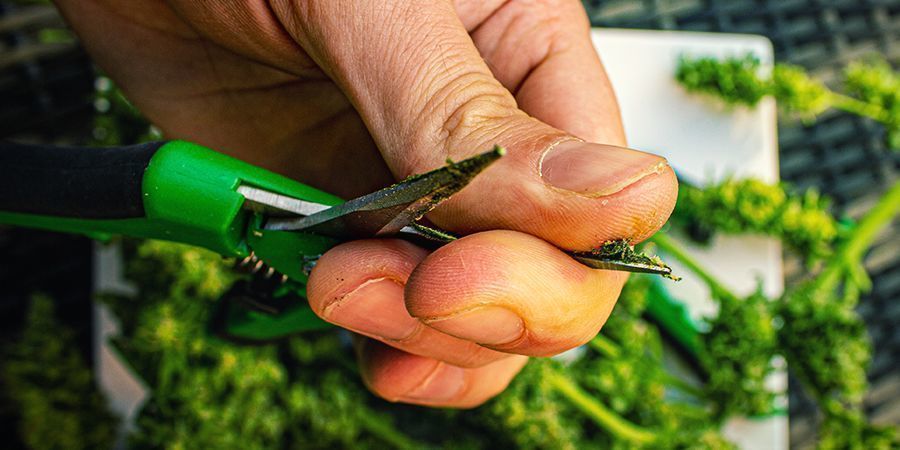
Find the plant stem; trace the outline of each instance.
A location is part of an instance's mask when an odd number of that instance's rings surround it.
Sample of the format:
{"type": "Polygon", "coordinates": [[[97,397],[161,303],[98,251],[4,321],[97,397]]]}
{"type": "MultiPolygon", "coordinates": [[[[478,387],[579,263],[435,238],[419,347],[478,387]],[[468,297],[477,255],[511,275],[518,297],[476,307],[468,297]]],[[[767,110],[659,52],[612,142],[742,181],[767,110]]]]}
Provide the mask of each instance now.
{"type": "Polygon", "coordinates": [[[877,204],[867,212],[863,218],[858,222],[851,235],[840,247],[831,260],[816,279],[817,288],[825,290],[834,290],[839,282],[848,265],[853,264],[861,260],[881,229],[892,221],[900,210],[900,181],[896,181],[879,200],[877,204]]]}
{"type": "MultiPolygon", "coordinates": [[[[595,338],[588,342],[589,347],[609,358],[617,358],[621,355],[621,351],[618,345],[607,337],[598,334],[595,338]]],[[[667,385],[673,387],[685,393],[698,397],[702,397],[703,393],[701,389],[691,385],[684,380],[664,371],[662,372],[663,382],[667,385]]],[[[658,365],[663,363],[658,361],[658,365]]]]}
{"type": "Polygon", "coordinates": [[[387,443],[398,449],[405,450],[413,450],[427,448],[427,446],[410,438],[403,433],[399,431],[388,421],[381,417],[366,411],[362,411],[357,415],[363,428],[387,443]]]}
{"type": "MultiPolygon", "coordinates": [[[[403,450],[411,450],[428,448],[428,446],[414,440],[395,428],[391,421],[367,409],[360,409],[357,414],[361,427],[380,439],[398,449],[403,450]]],[[[344,353],[335,359],[338,364],[355,375],[359,375],[358,365],[349,357],[344,353]]]]}
{"type": "Polygon", "coordinates": [[[566,376],[549,367],[546,374],[546,379],[553,388],[567,399],[576,407],[592,419],[597,424],[617,437],[639,443],[649,443],[655,440],[656,436],[653,432],[640,427],[622,418],[592,397],[566,376]]]}
{"type": "Polygon", "coordinates": [[[720,297],[735,300],[739,297],[733,293],[720,282],[711,274],[694,258],[690,255],[679,245],[667,235],[663,233],[658,233],[649,239],[668,254],[678,260],[683,264],[692,272],[703,280],[709,287],[712,291],[720,297]]]}
{"type": "Polygon", "coordinates": [[[588,342],[589,347],[606,356],[612,358],[616,358],[620,356],[621,352],[617,345],[604,336],[598,334],[592,340],[588,342]]]}
{"type": "Polygon", "coordinates": [[[704,394],[703,390],[696,386],[691,385],[686,381],[668,372],[663,372],[663,380],[665,384],[676,389],[681,391],[686,394],[699,398],[703,398],[704,394]]]}
{"type": "Polygon", "coordinates": [[[842,94],[834,92],[830,92],[831,105],[835,108],[860,116],[867,117],[879,122],[886,124],[890,122],[890,114],[879,105],[870,103],[842,94]]]}

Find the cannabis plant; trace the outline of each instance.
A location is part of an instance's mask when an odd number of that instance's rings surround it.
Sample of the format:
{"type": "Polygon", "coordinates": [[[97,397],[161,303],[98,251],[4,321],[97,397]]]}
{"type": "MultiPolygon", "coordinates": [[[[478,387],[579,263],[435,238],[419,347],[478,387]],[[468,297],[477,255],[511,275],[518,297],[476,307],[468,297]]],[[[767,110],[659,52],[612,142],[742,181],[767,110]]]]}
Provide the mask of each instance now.
{"type": "Polygon", "coordinates": [[[712,57],[683,57],[677,67],[676,78],[688,91],[713,95],[729,105],[755,106],[764,96],[770,95],[775,98],[780,109],[789,114],[794,114],[810,122],[826,109],[833,108],[871,119],[885,126],[885,140],[888,147],[896,151],[900,148],[900,75],[890,67],[888,63],[877,57],[851,64],[844,70],[844,86],[846,94],[829,89],[825,84],[809,75],[803,68],[787,64],[776,64],[769,74],[764,74],[759,59],[752,55],[719,59],[712,57]]]}

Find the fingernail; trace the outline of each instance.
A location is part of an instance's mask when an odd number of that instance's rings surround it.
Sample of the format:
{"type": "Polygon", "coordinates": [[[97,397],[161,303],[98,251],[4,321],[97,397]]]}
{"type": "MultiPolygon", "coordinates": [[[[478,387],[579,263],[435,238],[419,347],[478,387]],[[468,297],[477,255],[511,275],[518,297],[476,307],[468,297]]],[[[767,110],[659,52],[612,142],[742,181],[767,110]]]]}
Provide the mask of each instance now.
{"type": "Polygon", "coordinates": [[[491,345],[499,345],[513,342],[521,337],[525,328],[522,319],[508,309],[496,306],[483,306],[444,318],[427,319],[426,324],[444,333],[480,344],[491,345]]]}
{"type": "Polygon", "coordinates": [[[369,280],[355,290],[325,308],[323,315],[327,320],[338,325],[359,333],[391,340],[397,340],[405,338],[411,335],[419,325],[419,321],[410,316],[404,305],[403,294],[404,289],[402,285],[390,279],[369,280]]]}
{"type": "Polygon", "coordinates": [[[564,141],[548,150],[541,161],[541,175],[545,182],[557,188],[588,196],[595,197],[610,195],[620,191],[648,175],[658,173],[667,166],[666,160],[656,155],[626,148],[607,145],[587,143],[579,141],[564,141]]]}
{"type": "Polygon", "coordinates": [[[416,400],[436,401],[449,400],[455,397],[462,391],[465,385],[464,369],[443,363],[438,363],[434,371],[418,386],[404,396],[409,399],[416,400]]]}

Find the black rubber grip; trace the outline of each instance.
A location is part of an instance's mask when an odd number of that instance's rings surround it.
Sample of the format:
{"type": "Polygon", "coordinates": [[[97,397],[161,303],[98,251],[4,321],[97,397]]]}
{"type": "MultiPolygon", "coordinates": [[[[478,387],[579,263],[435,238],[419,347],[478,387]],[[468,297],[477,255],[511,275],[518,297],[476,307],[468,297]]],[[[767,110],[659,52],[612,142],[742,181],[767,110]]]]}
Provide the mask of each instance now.
{"type": "Polygon", "coordinates": [[[0,211],[86,219],[119,219],[144,217],[142,182],[144,172],[154,154],[166,142],[156,142],[124,147],[92,148],[31,145],[0,141],[0,211]]]}

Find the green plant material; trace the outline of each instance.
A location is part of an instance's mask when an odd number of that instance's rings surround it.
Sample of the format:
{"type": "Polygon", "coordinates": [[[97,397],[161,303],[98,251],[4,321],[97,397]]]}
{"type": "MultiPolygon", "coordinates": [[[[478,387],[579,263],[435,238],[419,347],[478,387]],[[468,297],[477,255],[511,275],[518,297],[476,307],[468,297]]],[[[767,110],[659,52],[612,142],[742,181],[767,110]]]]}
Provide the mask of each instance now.
{"type": "Polygon", "coordinates": [[[843,240],[835,256],[821,272],[818,282],[823,289],[834,289],[837,285],[841,278],[849,277],[852,281],[857,281],[861,278],[856,275],[859,270],[863,270],[862,259],[882,228],[896,217],[900,211],[900,182],[895,182],[857,224],[853,229],[850,236],[843,240]]]}
{"type": "Polygon", "coordinates": [[[617,261],[625,263],[645,266],[649,266],[667,270],[667,273],[660,275],[678,282],[681,278],[671,273],[671,268],[662,261],[658,256],[637,252],[629,239],[608,240],[601,246],[595,249],[591,250],[591,254],[606,260],[617,261]]]}
{"type": "Polygon", "coordinates": [[[261,346],[241,346],[209,337],[205,328],[214,300],[227,289],[233,277],[227,263],[219,256],[205,250],[169,243],[149,241],[137,247],[127,267],[127,277],[140,281],[142,290],[137,299],[112,297],[105,299],[122,319],[123,334],[114,344],[152,389],[152,395],[143,408],[130,441],[131,448],[269,448],[289,445],[295,448],[322,448],[345,447],[366,448],[422,448],[420,444],[394,427],[389,419],[366,403],[371,398],[360,382],[337,335],[333,333],[317,335],[312,334],[280,343],[261,346]]]}
{"type": "Polygon", "coordinates": [[[95,79],[95,90],[94,107],[95,111],[92,144],[99,146],[110,146],[130,144],[159,140],[162,136],[160,132],[149,124],[108,77],[100,76],[95,79]]]}
{"type": "Polygon", "coordinates": [[[777,312],[784,324],[779,331],[780,344],[791,368],[822,406],[841,404],[850,409],[859,409],[864,394],[868,386],[865,372],[870,356],[870,347],[864,323],[855,311],[859,292],[866,290],[866,285],[860,286],[859,272],[866,251],[882,228],[890,223],[900,212],[900,182],[896,182],[860,221],[827,264],[817,276],[794,287],[776,304],[777,312]]]}
{"type": "Polygon", "coordinates": [[[663,251],[677,260],[687,267],[694,275],[698,276],[709,288],[714,299],[721,301],[725,299],[736,301],[738,296],[733,293],[723,284],[707,270],[703,266],[700,262],[690,256],[687,252],[665,233],[658,233],[649,239],[663,251]]]}
{"type": "Polygon", "coordinates": [[[554,365],[548,380],[562,400],[575,406],[594,423],[616,439],[598,442],[596,448],[702,448],[717,449],[734,447],[715,431],[716,423],[703,401],[707,398],[701,386],[695,386],[669,373],[662,361],[664,352],[661,338],[656,328],[643,319],[648,304],[652,276],[634,275],[628,281],[615,308],[601,334],[588,342],[591,350],[570,365],[554,365]]]}
{"type": "Polygon", "coordinates": [[[888,426],[879,427],[868,423],[865,417],[861,412],[848,410],[838,407],[832,412],[827,414],[820,428],[822,430],[818,444],[819,450],[888,450],[900,447],[900,439],[896,428],[888,426]]]}
{"type": "Polygon", "coordinates": [[[749,54],[741,58],[730,58],[722,60],[710,57],[691,58],[686,56],[680,58],[676,71],[675,77],[689,92],[711,94],[717,95],[728,104],[754,106],[769,92],[769,87],[759,74],[761,70],[759,59],[749,54]]]}
{"type": "MultiPolygon", "coordinates": [[[[629,347],[638,350],[633,353],[601,338],[595,338],[593,346],[602,346],[605,350],[588,354],[568,366],[551,360],[539,359],[532,361],[503,394],[487,406],[498,432],[510,435],[516,447],[526,449],[555,448],[573,448],[650,449],[658,448],[689,449],[730,449],[735,447],[711,427],[708,412],[694,405],[668,401],[665,383],[670,378],[658,359],[659,355],[648,357],[647,350],[638,344],[629,347]],[[632,420],[641,420],[640,426],[632,420]]],[[[647,332],[653,328],[644,323],[645,336],[659,337],[647,332]]]]}
{"type": "Polygon", "coordinates": [[[569,377],[556,371],[550,371],[547,376],[547,382],[556,390],[566,396],[569,401],[585,414],[616,437],[638,444],[648,444],[655,441],[657,437],[650,431],[645,430],[626,421],[593,398],[569,377]]]}
{"type": "Polygon", "coordinates": [[[808,122],[827,109],[833,108],[871,119],[883,124],[886,129],[886,143],[890,149],[900,149],[900,77],[884,60],[876,58],[870,61],[852,63],[845,69],[845,83],[847,95],[833,91],[811,76],[801,67],[776,63],[769,76],[763,75],[759,60],[752,55],[719,59],[710,57],[692,58],[683,56],[680,60],[675,75],[677,80],[690,92],[715,95],[729,105],[755,106],[766,95],[773,95],[783,111],[798,115],[808,122]]]}
{"type": "MultiPolygon", "coordinates": [[[[395,406],[380,412],[382,402],[365,392],[336,333],[309,334],[274,345],[243,347],[205,337],[203,326],[211,301],[226,288],[231,275],[219,257],[204,250],[168,243],[148,241],[133,250],[127,273],[143,287],[139,299],[109,299],[115,310],[123,313],[124,335],[116,344],[154,391],[141,414],[131,444],[135,447],[199,448],[238,445],[247,448],[280,446],[289,441],[298,448],[359,447],[421,448],[424,442],[408,435],[409,426],[392,424],[405,416],[395,406]]],[[[648,276],[634,276],[622,294],[623,314],[614,315],[607,325],[615,358],[593,352],[568,367],[551,360],[535,359],[501,396],[472,413],[448,411],[419,410],[406,420],[415,421],[419,438],[425,437],[435,445],[472,448],[513,445],[518,448],[633,448],[639,444],[652,449],[662,442],[680,444],[671,448],[732,448],[709,428],[709,416],[701,407],[670,403],[666,397],[671,381],[661,362],[661,341],[655,328],[638,317],[646,307],[648,276]]]]}
{"type": "Polygon", "coordinates": [[[719,313],[710,320],[710,329],[702,335],[704,352],[699,355],[702,366],[709,376],[705,391],[715,409],[714,414],[721,420],[737,414],[762,416],[772,410],[774,395],[765,385],[766,378],[774,371],[771,363],[777,351],[777,341],[773,315],[770,310],[769,299],[759,291],[743,299],[724,298],[719,300],[719,313]]]}
{"type": "Polygon", "coordinates": [[[791,194],[787,186],[780,183],[774,185],[750,178],[737,180],[729,179],[701,188],[685,183],[680,186],[677,204],[670,220],[688,230],[689,236],[702,243],[708,243],[716,231],[731,234],[763,234],[779,238],[809,262],[817,261],[829,255],[835,242],[840,236],[840,227],[828,211],[829,202],[811,189],[799,195],[791,194]]]}
{"type": "Polygon", "coordinates": [[[893,71],[887,62],[876,58],[870,61],[850,63],[845,71],[845,84],[848,94],[852,96],[865,105],[866,111],[859,114],[872,117],[885,124],[886,128],[888,146],[893,149],[900,149],[900,75],[893,71]]]}
{"type": "Polygon", "coordinates": [[[701,335],[701,350],[698,357],[703,368],[708,377],[704,392],[713,409],[713,415],[720,421],[737,414],[752,415],[762,415],[771,412],[774,396],[765,386],[765,380],[772,372],[771,362],[777,352],[776,320],[771,311],[771,302],[759,289],[747,298],[741,298],[720,282],[698,261],[687,253],[669,237],[664,234],[657,234],[651,239],[662,250],[683,264],[708,285],[712,296],[720,308],[716,316],[708,319],[709,329],[701,335]]]}
{"type": "Polygon", "coordinates": [[[870,348],[864,323],[851,307],[842,303],[832,291],[817,289],[814,280],[792,289],[778,304],[777,313],[784,324],[779,331],[780,348],[788,361],[791,371],[797,375],[807,389],[818,399],[838,396],[850,406],[858,407],[867,388],[865,373],[870,356],[870,348]]]}
{"type": "Polygon", "coordinates": [[[115,442],[117,421],[107,408],[105,399],[96,388],[91,368],[79,353],[73,332],[55,318],[53,300],[43,295],[34,295],[31,300],[23,334],[20,339],[4,348],[2,380],[6,393],[16,405],[20,416],[17,428],[24,444],[33,449],[97,449],[112,448],[115,442]]]}
{"type": "Polygon", "coordinates": [[[585,434],[586,426],[584,417],[563,400],[550,383],[548,378],[557,364],[549,360],[538,359],[530,362],[509,386],[505,392],[486,406],[486,422],[498,433],[508,434],[516,448],[525,449],[537,449],[554,448],[562,450],[573,450],[583,448],[588,444],[585,434]]]}
{"type": "MultiPolygon", "coordinates": [[[[850,417],[861,416],[861,403],[868,386],[865,373],[870,355],[870,347],[863,322],[854,309],[860,292],[869,288],[861,260],[880,230],[900,214],[900,182],[896,182],[843,240],[825,266],[816,276],[790,289],[778,301],[747,303],[755,308],[730,308],[738,304],[736,296],[719,283],[695,260],[664,235],[654,236],[653,240],[660,248],[680,261],[709,285],[723,309],[714,321],[732,321],[735,329],[748,328],[766,338],[756,340],[766,342],[771,338],[773,318],[777,325],[777,352],[785,356],[791,371],[795,373],[826,414],[822,429],[823,442],[842,438],[850,442],[862,442],[875,432],[868,426],[856,426],[844,431],[830,428],[846,425],[850,417]],[[761,305],[770,305],[771,313],[764,313],[761,305]],[[854,436],[838,436],[852,431],[860,434],[854,436]]],[[[716,348],[726,349],[730,346],[752,345],[753,338],[745,337],[728,340],[729,331],[713,329],[707,336],[720,343],[716,346],[707,341],[705,358],[712,358],[713,363],[706,362],[712,380],[729,374],[716,365],[729,361],[716,348]]],[[[760,369],[757,360],[755,370],[742,374],[731,374],[735,389],[743,388],[760,369]]],[[[746,351],[735,351],[749,360],[755,352],[764,353],[761,349],[746,351]]],[[[709,387],[728,384],[711,381],[709,387]]],[[[727,401],[714,401],[714,405],[726,405],[727,401]]],[[[744,411],[751,409],[744,405],[735,408],[744,411]]]]}
{"type": "Polygon", "coordinates": [[[42,43],[51,44],[75,44],[75,37],[70,30],[63,28],[47,28],[39,30],[38,41],[42,43]]]}
{"type": "Polygon", "coordinates": [[[770,92],[777,100],[779,107],[790,113],[795,113],[808,120],[812,120],[819,114],[830,107],[832,102],[831,93],[825,85],[809,76],[803,68],[797,66],[782,64],[776,64],[772,71],[772,75],[769,88],[770,92]]]}

